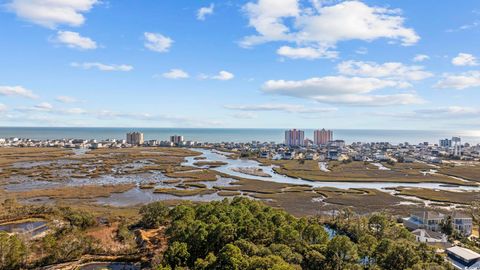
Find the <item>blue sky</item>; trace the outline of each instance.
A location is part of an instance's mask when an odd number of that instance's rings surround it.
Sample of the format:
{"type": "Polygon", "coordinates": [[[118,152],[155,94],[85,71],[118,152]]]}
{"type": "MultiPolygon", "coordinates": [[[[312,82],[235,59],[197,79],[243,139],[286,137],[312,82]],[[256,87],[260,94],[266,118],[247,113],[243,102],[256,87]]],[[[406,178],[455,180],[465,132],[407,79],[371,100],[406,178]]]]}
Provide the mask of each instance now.
{"type": "Polygon", "coordinates": [[[412,0],[368,1],[283,0],[214,1],[172,0],[153,1],[42,0],[0,0],[0,126],[74,126],[275,128],[280,127],[315,128],[319,127],[338,128],[480,130],[480,3],[476,0],[412,0]]]}

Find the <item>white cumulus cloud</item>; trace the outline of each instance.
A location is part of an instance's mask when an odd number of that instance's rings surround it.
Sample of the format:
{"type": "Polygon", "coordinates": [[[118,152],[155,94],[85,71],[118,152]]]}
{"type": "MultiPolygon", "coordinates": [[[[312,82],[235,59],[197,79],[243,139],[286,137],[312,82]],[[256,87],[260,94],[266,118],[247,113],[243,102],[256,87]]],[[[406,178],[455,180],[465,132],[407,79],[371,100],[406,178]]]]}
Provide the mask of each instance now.
{"type": "Polygon", "coordinates": [[[398,62],[390,62],[379,64],[374,62],[352,61],[344,61],[337,65],[338,72],[345,75],[358,76],[374,77],[383,78],[387,78],[403,80],[410,81],[417,81],[425,79],[433,76],[432,73],[424,70],[424,67],[420,66],[408,66],[398,62]]]}
{"type": "Polygon", "coordinates": [[[412,60],[415,62],[422,62],[427,60],[431,58],[427,55],[423,54],[417,54],[417,56],[416,54],[412,60]]]}
{"type": "Polygon", "coordinates": [[[85,22],[85,18],[83,14],[91,10],[93,6],[99,2],[98,0],[13,0],[6,4],[8,10],[15,13],[19,17],[23,19],[42,26],[50,28],[54,28],[59,25],[80,26],[85,22]]]}
{"type": "Polygon", "coordinates": [[[168,52],[174,41],[170,38],[158,33],[145,32],[144,35],[145,41],[144,46],[148,49],[153,51],[162,53],[167,52],[168,52]]]}
{"type": "Polygon", "coordinates": [[[90,38],[81,36],[80,34],[76,32],[66,31],[58,31],[54,41],[62,44],[65,45],[70,48],[82,49],[83,50],[95,49],[98,47],[97,46],[96,42],[91,39],[90,38]]]}
{"type": "Polygon", "coordinates": [[[458,74],[444,74],[441,80],[438,81],[435,85],[436,88],[449,89],[455,89],[460,90],[468,88],[476,87],[480,87],[480,71],[471,71],[458,74]]]}
{"type": "Polygon", "coordinates": [[[323,113],[337,111],[337,108],[307,108],[303,105],[289,104],[274,104],[266,103],[268,104],[246,105],[227,105],[223,107],[233,110],[246,111],[278,111],[290,113],[323,113]]]}
{"type": "Polygon", "coordinates": [[[423,100],[415,93],[377,94],[372,94],[373,91],[389,88],[404,88],[406,84],[393,80],[387,80],[376,78],[353,77],[339,76],[326,76],[297,81],[275,80],[271,80],[264,83],[262,90],[266,93],[308,99],[323,103],[342,104],[362,106],[402,105],[423,103],[423,100]]]}
{"type": "Polygon", "coordinates": [[[62,103],[76,103],[78,100],[76,98],[68,96],[57,96],[55,100],[62,103]]]}
{"type": "Polygon", "coordinates": [[[184,79],[189,78],[189,74],[186,72],[180,69],[171,69],[171,70],[167,72],[162,74],[163,77],[169,79],[184,79]]]}
{"type": "MultiPolygon", "coordinates": [[[[346,1],[329,5],[314,0],[314,9],[300,4],[300,0],[258,0],[246,4],[243,8],[249,19],[249,26],[255,28],[257,34],[245,37],[241,42],[241,46],[248,47],[263,43],[276,41],[293,43],[303,50],[297,51],[283,49],[277,51],[300,59],[299,55],[309,55],[302,58],[312,58],[313,50],[320,50],[326,57],[331,55],[324,53],[336,47],[337,42],[349,40],[359,40],[370,41],[382,38],[398,41],[405,46],[414,44],[419,41],[419,37],[412,28],[404,27],[404,19],[401,15],[399,10],[373,6],[369,6],[360,1],[346,1]]],[[[317,54],[315,58],[321,58],[317,54]]]]}
{"type": "Polygon", "coordinates": [[[298,48],[287,46],[282,46],[277,50],[277,54],[281,56],[287,57],[293,59],[307,59],[311,60],[321,58],[338,58],[338,52],[330,50],[326,50],[325,48],[318,48],[308,47],[298,48]]]}
{"type": "Polygon", "coordinates": [[[457,56],[452,59],[452,64],[456,66],[474,66],[478,65],[478,63],[476,58],[474,55],[466,53],[459,53],[457,56]]]}
{"type": "Polygon", "coordinates": [[[207,7],[201,7],[197,12],[197,19],[202,21],[205,20],[207,15],[212,15],[214,12],[214,4],[212,3],[207,7]]]}
{"type": "Polygon", "coordinates": [[[200,74],[199,77],[201,79],[208,79],[224,81],[232,80],[235,77],[233,73],[223,70],[216,75],[212,75],[200,74]]]}
{"type": "Polygon", "coordinates": [[[122,64],[120,65],[109,64],[105,64],[97,62],[88,62],[80,63],[74,62],[70,64],[73,67],[85,69],[93,69],[93,68],[97,69],[101,71],[121,71],[125,72],[133,70],[133,66],[129,65],[122,64]]]}
{"type": "Polygon", "coordinates": [[[21,86],[1,86],[0,84],[0,95],[7,96],[17,96],[29,98],[33,99],[37,98],[37,94],[36,96],[32,91],[25,88],[21,86]]]}

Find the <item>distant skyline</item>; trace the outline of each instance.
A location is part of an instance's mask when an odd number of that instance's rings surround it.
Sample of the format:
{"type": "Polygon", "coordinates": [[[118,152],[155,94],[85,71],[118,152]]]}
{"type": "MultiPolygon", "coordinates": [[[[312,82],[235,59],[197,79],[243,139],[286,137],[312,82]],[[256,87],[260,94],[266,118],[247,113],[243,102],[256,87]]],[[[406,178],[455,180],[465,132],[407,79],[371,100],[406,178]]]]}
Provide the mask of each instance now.
{"type": "Polygon", "coordinates": [[[40,0],[0,0],[0,126],[130,127],[233,128],[295,128],[443,130],[480,130],[480,5],[477,0],[339,1],[335,0],[160,1],[40,0]]]}

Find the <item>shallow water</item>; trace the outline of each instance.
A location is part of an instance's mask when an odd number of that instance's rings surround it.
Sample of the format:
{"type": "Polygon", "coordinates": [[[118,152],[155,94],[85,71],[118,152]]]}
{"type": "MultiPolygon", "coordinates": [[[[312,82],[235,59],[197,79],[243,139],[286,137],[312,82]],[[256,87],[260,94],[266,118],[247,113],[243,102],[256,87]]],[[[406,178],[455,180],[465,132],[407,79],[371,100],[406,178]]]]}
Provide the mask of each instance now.
{"type": "Polygon", "coordinates": [[[46,225],[48,223],[45,221],[27,221],[29,222],[18,223],[14,223],[0,224],[0,231],[5,231],[11,233],[17,233],[24,234],[28,233],[34,236],[38,235],[43,232],[49,229],[46,225]]]}
{"type": "Polygon", "coordinates": [[[91,263],[80,266],[80,270],[99,270],[103,269],[116,270],[137,270],[141,269],[139,265],[132,263],[119,262],[116,262],[112,263],[91,263]]]}
{"type": "MultiPolygon", "coordinates": [[[[390,189],[396,187],[410,187],[436,189],[447,190],[471,190],[480,191],[480,187],[475,187],[465,186],[457,187],[445,186],[445,184],[437,183],[411,183],[389,182],[324,182],[317,181],[317,182],[300,179],[278,174],[273,171],[274,166],[262,166],[257,161],[245,159],[229,159],[224,154],[220,154],[210,150],[202,149],[192,149],[196,151],[202,152],[202,156],[206,157],[206,161],[220,161],[228,164],[212,169],[229,175],[258,180],[271,181],[280,183],[293,184],[308,185],[314,187],[331,187],[343,189],[358,188],[363,188],[383,190],[390,189]],[[265,173],[268,173],[271,177],[254,176],[230,170],[237,167],[255,167],[263,169],[265,173]]],[[[197,167],[192,164],[195,162],[194,157],[187,157],[185,162],[181,165],[197,167]]]]}
{"type": "Polygon", "coordinates": [[[119,207],[123,207],[142,204],[146,204],[157,201],[176,200],[185,200],[199,202],[219,201],[225,198],[215,193],[202,195],[188,196],[177,196],[166,194],[153,193],[153,190],[149,189],[150,190],[135,188],[123,193],[117,193],[113,194],[109,197],[105,198],[100,198],[96,200],[97,204],[113,206],[119,207]]]}

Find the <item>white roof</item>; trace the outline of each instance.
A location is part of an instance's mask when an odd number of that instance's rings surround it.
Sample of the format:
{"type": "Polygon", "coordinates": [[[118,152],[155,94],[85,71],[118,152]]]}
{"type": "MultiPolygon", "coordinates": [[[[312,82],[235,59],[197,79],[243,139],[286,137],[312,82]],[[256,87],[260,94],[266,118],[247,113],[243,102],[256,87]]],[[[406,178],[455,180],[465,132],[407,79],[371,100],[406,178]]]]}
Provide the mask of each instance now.
{"type": "Polygon", "coordinates": [[[480,258],[480,254],[477,253],[469,249],[464,248],[457,246],[453,246],[455,247],[448,248],[447,251],[456,255],[468,261],[474,260],[480,258]]]}

